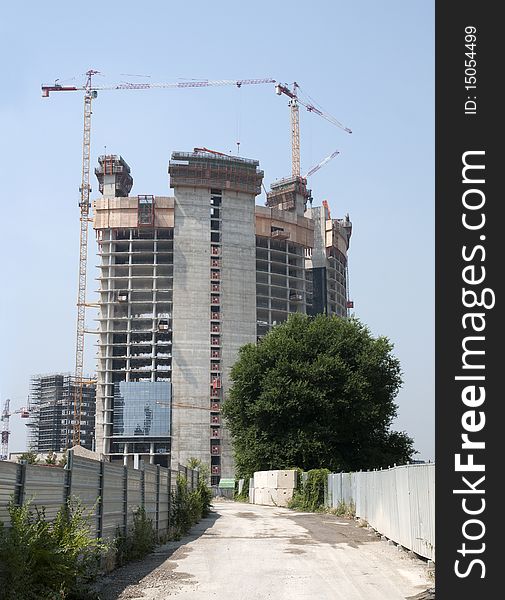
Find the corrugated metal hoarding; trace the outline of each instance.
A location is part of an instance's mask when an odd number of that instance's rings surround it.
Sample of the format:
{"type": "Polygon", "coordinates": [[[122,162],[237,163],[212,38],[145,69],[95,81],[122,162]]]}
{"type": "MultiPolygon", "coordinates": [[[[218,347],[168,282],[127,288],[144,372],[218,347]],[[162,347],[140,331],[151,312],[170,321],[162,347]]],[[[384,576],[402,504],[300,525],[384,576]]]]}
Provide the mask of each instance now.
{"type": "MultiPolygon", "coordinates": [[[[86,515],[91,516],[90,523],[95,536],[110,539],[114,538],[118,529],[123,532],[132,526],[134,512],[140,507],[144,508],[158,534],[163,535],[168,532],[171,494],[171,483],[174,491],[178,472],[159,466],[142,464],[140,469],[128,468],[120,464],[94,460],[78,456],[69,450],[67,468],[37,464],[33,465],[0,461],[0,521],[9,526],[8,504],[12,500],[16,505],[27,501],[39,509],[43,507],[48,520],[54,519],[58,510],[69,500],[74,499],[84,507],[86,515]]],[[[188,479],[188,489],[195,489],[198,483],[198,472],[181,466],[178,471],[188,479]]]]}
{"type": "Polygon", "coordinates": [[[405,465],[377,471],[329,474],[328,479],[328,507],[337,508],[342,502],[347,505],[354,504],[356,509],[356,516],[365,520],[375,529],[386,537],[428,559],[435,560],[435,463],[405,465]]]}

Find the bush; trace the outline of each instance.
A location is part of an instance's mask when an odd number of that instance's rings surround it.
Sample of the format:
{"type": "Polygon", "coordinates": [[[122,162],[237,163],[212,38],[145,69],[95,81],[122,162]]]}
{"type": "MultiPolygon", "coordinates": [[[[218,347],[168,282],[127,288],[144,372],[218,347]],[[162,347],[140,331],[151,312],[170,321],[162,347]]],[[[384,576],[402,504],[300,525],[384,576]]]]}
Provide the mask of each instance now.
{"type": "Polygon", "coordinates": [[[29,451],[21,454],[18,458],[18,462],[25,461],[29,464],[37,464],[39,461],[35,452],[29,451]]]}
{"type": "Polygon", "coordinates": [[[57,463],[56,459],[57,457],[55,453],[53,452],[49,452],[45,459],[45,464],[50,465],[56,465],[57,463]]]}
{"type": "Polygon", "coordinates": [[[247,475],[241,478],[245,480],[244,481],[242,491],[239,495],[238,488],[238,480],[236,481],[235,486],[234,496],[234,500],[238,502],[249,502],[249,482],[253,475],[247,475]]]}
{"type": "Polygon", "coordinates": [[[350,518],[354,518],[356,515],[356,508],[354,502],[347,503],[343,501],[339,501],[339,502],[336,508],[329,508],[328,512],[337,516],[341,516],[350,518]]]}
{"type": "Polygon", "coordinates": [[[171,528],[174,539],[179,539],[188,532],[190,528],[202,518],[208,515],[210,511],[211,499],[211,491],[206,482],[205,471],[203,468],[200,472],[197,488],[193,491],[189,491],[186,478],[182,475],[178,475],[176,485],[176,491],[172,494],[171,509],[171,528]]]}
{"type": "Polygon", "coordinates": [[[317,512],[325,509],[325,492],[330,471],[326,469],[314,469],[307,472],[307,476],[304,483],[300,473],[298,475],[298,484],[294,494],[293,498],[289,504],[289,508],[294,508],[305,511],[312,512],[317,512]]]}
{"type": "Polygon", "coordinates": [[[101,553],[106,547],[100,540],[96,540],[92,534],[83,508],[77,501],[70,501],[59,510],[53,522],[46,521],[44,508],[39,509],[27,503],[22,506],[16,506],[11,502],[9,509],[11,525],[9,529],[0,523],[0,559],[2,582],[0,593],[0,600],[30,600],[77,599],[89,597],[86,586],[98,575],[101,553]]]}
{"type": "Polygon", "coordinates": [[[132,560],[137,560],[141,559],[154,550],[156,543],[156,533],[152,521],[147,515],[143,507],[139,507],[134,513],[132,530],[126,535],[118,529],[116,533],[115,543],[116,553],[116,562],[118,566],[123,565],[132,560]]]}

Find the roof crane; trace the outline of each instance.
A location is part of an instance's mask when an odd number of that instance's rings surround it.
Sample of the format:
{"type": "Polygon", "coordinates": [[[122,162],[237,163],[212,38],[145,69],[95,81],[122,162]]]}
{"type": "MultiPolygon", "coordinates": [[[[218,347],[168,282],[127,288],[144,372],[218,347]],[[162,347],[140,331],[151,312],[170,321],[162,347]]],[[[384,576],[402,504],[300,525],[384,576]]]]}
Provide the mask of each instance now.
{"type": "Polygon", "coordinates": [[[200,81],[193,81],[170,83],[138,83],[122,82],[117,84],[105,86],[94,85],[92,78],[100,72],[92,69],[86,72],[86,80],[83,86],[68,86],[59,84],[57,79],[53,85],[42,85],[42,97],[49,97],[51,92],[84,91],[84,118],[82,152],[82,167],[80,193],[80,241],[76,341],[75,375],[76,381],[74,399],[74,418],[72,440],[73,444],[80,444],[80,428],[84,380],[83,375],[84,355],[85,317],[85,308],[91,305],[86,303],[86,280],[87,266],[88,224],[90,220],[90,151],[92,100],[97,97],[98,91],[107,90],[140,90],[162,88],[176,89],[209,87],[233,85],[240,88],[244,85],[276,83],[276,80],[270,78],[256,79],[200,81]]]}
{"type": "Polygon", "coordinates": [[[10,399],[6,399],[4,403],[4,407],[2,411],[0,420],[3,422],[1,434],[1,441],[0,460],[4,461],[8,459],[8,446],[10,433],[9,426],[9,420],[11,415],[20,414],[22,418],[29,418],[29,411],[26,407],[10,412],[10,399]]]}
{"type": "Polygon", "coordinates": [[[301,89],[297,82],[294,82],[291,89],[285,84],[276,83],[275,90],[278,95],[287,95],[290,99],[289,103],[291,115],[291,131],[292,153],[292,177],[300,177],[300,139],[299,116],[299,104],[303,105],[307,110],[320,116],[332,124],[338,127],[348,133],[352,133],[351,129],[346,127],[332,116],[313,105],[301,99],[298,92],[301,89]]]}
{"type": "Polygon", "coordinates": [[[331,154],[329,155],[325,158],[319,163],[315,166],[310,169],[303,177],[306,179],[308,177],[312,175],[316,172],[322,167],[335,157],[340,153],[337,149],[331,154]]]}
{"type": "Polygon", "coordinates": [[[208,153],[220,156],[228,157],[230,156],[226,154],[218,151],[209,149],[205,147],[199,148],[200,147],[195,147],[193,151],[195,152],[193,153],[208,153]]]}

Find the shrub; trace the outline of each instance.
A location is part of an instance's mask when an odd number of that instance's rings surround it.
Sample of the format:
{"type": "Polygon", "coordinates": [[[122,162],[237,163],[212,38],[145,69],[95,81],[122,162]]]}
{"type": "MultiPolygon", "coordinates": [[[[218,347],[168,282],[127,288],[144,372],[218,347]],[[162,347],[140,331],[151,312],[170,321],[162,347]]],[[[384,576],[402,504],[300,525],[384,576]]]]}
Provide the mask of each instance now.
{"type": "Polygon", "coordinates": [[[235,484],[234,500],[238,502],[249,502],[249,482],[253,475],[247,475],[243,477],[244,481],[242,491],[239,495],[238,488],[238,479],[235,484]]]}
{"type": "Polygon", "coordinates": [[[354,518],[356,514],[356,510],[354,502],[347,503],[343,501],[339,501],[339,502],[336,508],[331,508],[328,512],[337,516],[342,516],[350,518],[354,518]]]}
{"type": "Polygon", "coordinates": [[[133,518],[133,526],[130,532],[126,535],[118,528],[116,532],[115,542],[116,554],[116,561],[119,566],[123,565],[132,560],[137,560],[141,559],[154,550],[156,543],[156,533],[152,521],[147,515],[143,507],[139,507],[134,513],[133,518]]]}
{"type": "Polygon", "coordinates": [[[21,454],[18,458],[18,462],[25,461],[29,464],[35,464],[39,463],[36,452],[29,451],[21,454]]]}
{"type": "Polygon", "coordinates": [[[175,492],[172,495],[170,520],[173,533],[175,539],[178,539],[188,531],[192,524],[190,497],[186,478],[181,475],[177,475],[176,486],[175,492]]]}
{"type": "Polygon", "coordinates": [[[87,597],[87,584],[95,578],[98,573],[101,552],[105,549],[105,545],[93,537],[83,508],[77,501],[70,501],[59,510],[53,522],[46,521],[44,508],[36,508],[27,503],[22,506],[9,504],[10,528],[0,525],[0,561],[3,585],[0,589],[0,600],[32,600],[75,599],[87,597]]]}
{"type": "Polygon", "coordinates": [[[48,453],[45,459],[45,464],[50,465],[56,465],[57,461],[56,462],[57,457],[55,453],[53,452],[49,452],[51,453],[48,453]]]}
{"type": "Polygon", "coordinates": [[[171,518],[170,518],[172,533],[175,539],[180,539],[180,537],[188,532],[190,528],[202,518],[208,515],[210,511],[211,499],[211,491],[208,486],[204,468],[200,467],[199,480],[195,490],[189,492],[186,478],[182,475],[178,475],[176,485],[176,491],[172,494],[171,505],[171,518]]]}
{"type": "Polygon", "coordinates": [[[297,489],[295,491],[293,498],[289,504],[289,508],[295,508],[301,510],[312,512],[322,511],[325,507],[325,493],[328,476],[330,472],[326,469],[314,469],[307,472],[304,483],[299,472],[297,489]]]}

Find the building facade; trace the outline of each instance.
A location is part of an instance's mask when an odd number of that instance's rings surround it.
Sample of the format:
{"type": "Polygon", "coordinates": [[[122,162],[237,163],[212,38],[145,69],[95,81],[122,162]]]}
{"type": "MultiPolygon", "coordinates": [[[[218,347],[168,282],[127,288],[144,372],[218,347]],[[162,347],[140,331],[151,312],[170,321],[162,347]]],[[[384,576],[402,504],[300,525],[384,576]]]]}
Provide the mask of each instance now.
{"type": "Polygon", "coordinates": [[[140,458],[154,464],[185,464],[194,457],[211,466],[211,484],[217,484],[221,476],[232,477],[234,470],[230,440],[221,420],[221,404],[230,385],[229,374],[241,346],[255,341],[294,312],[347,315],[346,279],[348,246],[351,233],[350,222],[331,220],[328,212],[306,207],[312,198],[303,178],[284,179],[271,186],[265,207],[256,206],[256,197],[260,194],[263,176],[257,161],[200,150],[191,153],[174,152],[169,164],[170,186],[174,191],[174,197],[128,196],[132,183],[129,167],[120,156],[101,156],[96,171],[103,197],[94,202],[94,225],[99,246],[100,268],[96,438],[96,450],[127,464],[140,458]],[[326,278],[326,287],[314,284],[314,269],[319,279],[326,278]],[[345,272],[336,282],[337,263],[345,272]]]}
{"type": "MultiPolygon", "coordinates": [[[[31,378],[30,387],[28,431],[28,449],[36,453],[42,453],[61,452],[72,446],[73,427],[76,417],[75,397],[76,393],[76,381],[74,375],[64,374],[50,374],[48,375],[36,375],[31,378]]],[[[82,391],[82,398],[80,410],[81,429],[80,434],[81,438],[80,445],[90,450],[94,450],[95,428],[96,390],[94,380],[85,379],[82,391]]]]}

